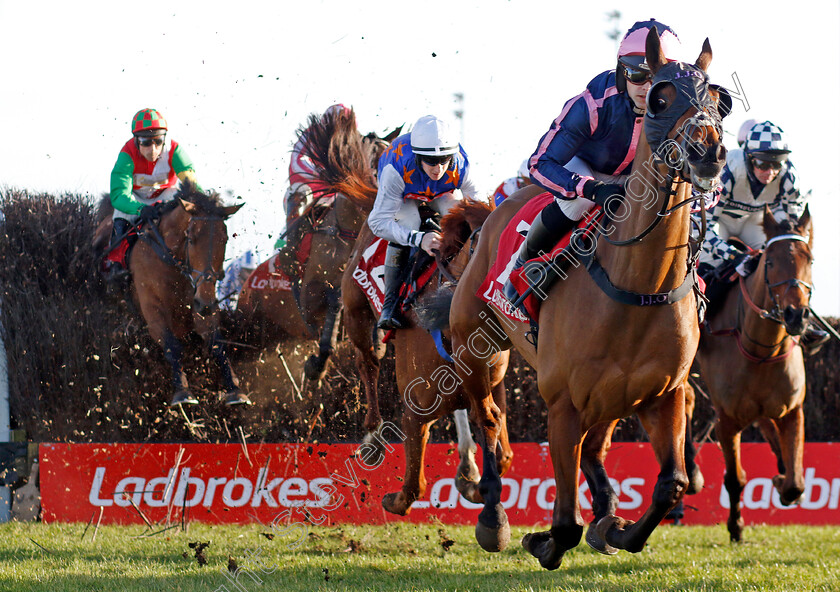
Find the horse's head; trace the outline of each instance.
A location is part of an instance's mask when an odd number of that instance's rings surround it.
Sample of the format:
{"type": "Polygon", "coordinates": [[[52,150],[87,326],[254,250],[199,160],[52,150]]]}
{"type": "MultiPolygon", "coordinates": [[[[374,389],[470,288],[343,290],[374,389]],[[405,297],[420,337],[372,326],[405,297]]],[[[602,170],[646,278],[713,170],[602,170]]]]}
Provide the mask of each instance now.
{"type": "Polygon", "coordinates": [[[801,335],[810,322],[810,310],[809,306],[812,289],[812,230],[810,213],[807,207],[799,220],[793,223],[786,220],[781,223],[777,222],[766,205],[763,224],[767,240],[763,258],[764,272],[764,281],[773,306],[770,316],[784,325],[790,335],[801,335]]]}
{"type": "Polygon", "coordinates": [[[712,52],[708,39],[704,41],[703,48],[695,64],[667,61],[660,45],[660,40],[654,27],[648,34],[646,42],[646,59],[653,75],[652,85],[648,93],[645,121],[646,136],[654,155],[703,193],[716,186],[725,163],[726,150],[722,143],[722,119],[731,111],[732,101],[728,92],[720,86],[710,84],[706,71],[712,59],[712,52]]]}
{"type": "Polygon", "coordinates": [[[185,232],[186,243],[183,258],[184,272],[189,278],[194,290],[194,311],[203,316],[217,308],[215,289],[217,281],[223,278],[224,272],[223,267],[228,236],[225,221],[245,204],[226,206],[220,204],[216,195],[208,195],[187,187],[187,191],[180,191],[178,195],[180,206],[188,216],[185,232]]]}

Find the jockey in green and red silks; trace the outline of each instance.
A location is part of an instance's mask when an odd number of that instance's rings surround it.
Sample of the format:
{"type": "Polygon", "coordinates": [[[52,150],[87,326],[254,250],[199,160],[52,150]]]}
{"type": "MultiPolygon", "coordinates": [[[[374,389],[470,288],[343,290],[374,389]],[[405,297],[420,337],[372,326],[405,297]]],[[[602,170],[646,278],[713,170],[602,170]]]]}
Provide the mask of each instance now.
{"type": "MultiPolygon", "coordinates": [[[[156,212],[153,203],[171,201],[174,197],[180,180],[196,181],[193,163],[179,144],[166,138],[168,127],[166,121],[158,110],[146,108],[137,112],[132,121],[132,138],[122,147],[111,174],[110,189],[110,199],[114,208],[111,247],[117,246],[131,227],[139,218],[156,216],[156,212]]],[[[121,262],[112,262],[108,275],[109,281],[125,277],[126,271],[121,262]]]]}

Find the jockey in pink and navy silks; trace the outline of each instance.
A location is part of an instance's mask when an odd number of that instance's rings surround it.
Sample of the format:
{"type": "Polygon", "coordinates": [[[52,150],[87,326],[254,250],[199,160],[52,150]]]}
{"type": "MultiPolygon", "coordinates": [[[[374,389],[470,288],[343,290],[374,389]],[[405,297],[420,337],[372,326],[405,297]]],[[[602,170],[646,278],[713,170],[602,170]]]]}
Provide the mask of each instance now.
{"type": "Polygon", "coordinates": [[[469,176],[469,160],[448,124],[435,116],[427,115],[418,119],[411,132],[395,139],[380,158],[378,170],[378,191],[374,205],[367,222],[374,235],[389,241],[386,257],[385,274],[385,299],[378,327],[388,329],[401,328],[401,324],[394,313],[401,281],[402,268],[407,260],[410,247],[418,247],[431,254],[440,245],[440,234],[436,232],[420,232],[421,221],[418,207],[421,202],[426,202],[434,210],[444,216],[462,196],[475,197],[477,190],[469,176]]]}
{"type": "MultiPolygon", "coordinates": [[[[556,198],[534,219],[512,269],[517,269],[544,252],[549,252],[560,238],[572,230],[588,211],[597,204],[603,206],[611,196],[624,197],[624,182],[632,171],[632,164],[643,127],[646,94],[650,87],[651,73],[645,61],[645,41],[650,29],[655,28],[659,36],[661,48],[668,61],[677,61],[680,43],[676,33],[668,26],[652,19],[635,23],[627,32],[619,47],[617,68],[596,75],[583,92],[567,101],[558,117],[553,121],[549,130],[540,140],[534,153],[529,160],[531,180],[551,193],[556,198]]],[[[515,303],[520,296],[508,281],[505,286],[505,296],[515,303]]]]}
{"type": "Polygon", "coordinates": [[[505,180],[497,187],[492,196],[493,203],[497,207],[514,192],[522,188],[531,184],[528,160],[527,158],[520,166],[517,176],[505,180]]]}
{"type": "MultiPolygon", "coordinates": [[[[196,181],[193,164],[181,146],[173,140],[167,140],[167,122],[157,110],[148,108],[137,111],[132,121],[132,138],[122,147],[111,173],[110,184],[110,200],[114,208],[112,238],[112,247],[119,243],[134,223],[141,218],[151,219],[157,215],[156,202],[165,202],[173,200],[180,180],[196,181]]],[[[108,280],[124,277],[127,272],[120,264],[112,264],[108,280]]]]}

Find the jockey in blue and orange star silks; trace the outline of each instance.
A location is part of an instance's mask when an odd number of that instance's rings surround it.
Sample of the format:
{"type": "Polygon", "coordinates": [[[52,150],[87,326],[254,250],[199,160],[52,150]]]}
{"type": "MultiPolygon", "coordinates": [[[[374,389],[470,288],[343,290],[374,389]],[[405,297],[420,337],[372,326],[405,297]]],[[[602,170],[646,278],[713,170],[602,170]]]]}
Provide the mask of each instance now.
{"type": "Polygon", "coordinates": [[[379,324],[379,328],[392,329],[401,327],[400,321],[393,318],[401,279],[402,267],[407,260],[409,247],[419,247],[431,254],[439,247],[440,233],[420,231],[421,222],[418,206],[424,201],[435,211],[444,216],[462,196],[475,197],[477,190],[469,175],[469,163],[466,153],[456,139],[450,126],[436,116],[428,115],[418,119],[410,133],[396,138],[380,158],[378,169],[379,187],[374,206],[368,219],[368,224],[374,235],[389,241],[385,270],[385,300],[379,324]]]}

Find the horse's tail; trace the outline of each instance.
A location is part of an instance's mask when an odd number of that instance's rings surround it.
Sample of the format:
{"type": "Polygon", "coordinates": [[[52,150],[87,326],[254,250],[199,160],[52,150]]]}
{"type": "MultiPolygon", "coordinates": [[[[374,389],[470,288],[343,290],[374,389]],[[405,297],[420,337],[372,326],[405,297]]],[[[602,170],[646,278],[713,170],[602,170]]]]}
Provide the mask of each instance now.
{"type": "Polygon", "coordinates": [[[115,209],[111,202],[109,193],[103,193],[102,197],[97,205],[95,217],[96,222],[98,223],[107,218],[112,217],[115,209]]]}
{"type": "Polygon", "coordinates": [[[417,317],[419,325],[425,330],[430,332],[436,330],[445,330],[449,328],[449,315],[454,292],[453,286],[449,284],[445,284],[433,292],[426,294],[418,300],[414,307],[414,311],[417,317]]]}
{"type": "Polygon", "coordinates": [[[377,192],[377,185],[371,164],[374,147],[372,143],[364,139],[357,129],[355,113],[351,108],[349,112],[337,111],[310,115],[306,128],[299,129],[297,133],[303,147],[302,151],[320,170],[319,179],[326,187],[322,193],[342,193],[363,208],[371,209],[377,192]]]}

